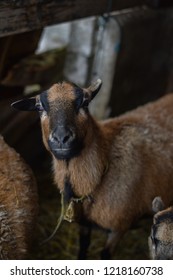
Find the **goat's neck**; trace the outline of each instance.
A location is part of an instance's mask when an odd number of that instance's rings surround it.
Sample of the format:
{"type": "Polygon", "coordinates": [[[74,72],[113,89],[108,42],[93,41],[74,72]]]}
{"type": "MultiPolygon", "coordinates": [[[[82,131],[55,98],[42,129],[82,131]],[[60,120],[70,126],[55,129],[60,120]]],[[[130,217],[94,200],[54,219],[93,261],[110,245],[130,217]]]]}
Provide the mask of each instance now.
{"type": "Polygon", "coordinates": [[[60,190],[64,190],[65,183],[68,179],[74,192],[76,196],[85,196],[91,194],[94,190],[100,183],[103,175],[108,164],[108,159],[107,161],[108,154],[107,143],[101,128],[97,122],[96,124],[93,119],[93,124],[87,134],[85,140],[85,147],[79,156],[72,159],[68,162],[62,160],[58,160],[54,159],[54,174],[55,182],[60,190]]]}

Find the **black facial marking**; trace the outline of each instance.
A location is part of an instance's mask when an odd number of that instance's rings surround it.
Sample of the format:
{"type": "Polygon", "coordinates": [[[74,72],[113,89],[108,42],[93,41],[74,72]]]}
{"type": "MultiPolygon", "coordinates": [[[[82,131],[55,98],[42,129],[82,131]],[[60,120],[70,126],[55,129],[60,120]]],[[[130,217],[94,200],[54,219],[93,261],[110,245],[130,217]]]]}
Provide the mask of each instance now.
{"type": "Polygon", "coordinates": [[[49,112],[49,104],[47,96],[48,96],[47,91],[44,91],[44,92],[40,94],[40,100],[44,110],[47,112],[49,112]]]}
{"type": "Polygon", "coordinates": [[[77,113],[81,107],[82,107],[84,94],[82,89],[76,86],[73,88],[75,89],[74,92],[76,97],[75,102],[75,107],[77,113]]]}
{"type": "Polygon", "coordinates": [[[68,161],[73,158],[79,156],[81,152],[84,147],[84,145],[82,141],[76,140],[74,141],[69,145],[67,150],[61,149],[62,148],[56,145],[59,145],[55,142],[51,142],[50,140],[48,140],[48,144],[51,151],[58,160],[64,160],[68,161]]]}
{"type": "Polygon", "coordinates": [[[75,94],[77,98],[81,98],[82,97],[83,99],[84,94],[82,89],[79,87],[75,86],[75,94]]]}

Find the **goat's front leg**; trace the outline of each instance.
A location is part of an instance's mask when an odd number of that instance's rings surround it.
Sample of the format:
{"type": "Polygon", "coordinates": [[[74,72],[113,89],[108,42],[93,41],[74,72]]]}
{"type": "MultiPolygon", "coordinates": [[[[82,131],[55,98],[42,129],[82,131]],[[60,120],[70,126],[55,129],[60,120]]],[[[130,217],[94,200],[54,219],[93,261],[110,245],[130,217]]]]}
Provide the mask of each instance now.
{"type": "Polygon", "coordinates": [[[101,252],[101,259],[110,259],[120,238],[122,237],[122,232],[114,232],[112,231],[108,233],[108,237],[104,248],[101,252]]]}
{"type": "Polygon", "coordinates": [[[80,238],[79,242],[80,246],[79,248],[78,259],[84,260],[85,258],[86,260],[87,255],[87,251],[90,244],[91,234],[91,228],[92,228],[91,224],[87,224],[89,223],[80,225],[80,238]]]}

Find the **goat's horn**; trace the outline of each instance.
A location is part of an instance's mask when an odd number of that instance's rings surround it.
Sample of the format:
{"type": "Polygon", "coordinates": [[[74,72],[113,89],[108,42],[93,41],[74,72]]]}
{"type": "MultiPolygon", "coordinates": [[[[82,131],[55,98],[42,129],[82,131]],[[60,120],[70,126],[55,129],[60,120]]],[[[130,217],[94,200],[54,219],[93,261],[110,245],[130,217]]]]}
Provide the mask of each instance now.
{"type": "Polygon", "coordinates": [[[91,100],[94,98],[100,89],[102,85],[102,83],[101,79],[98,79],[90,85],[87,90],[92,93],[91,96],[91,100]]]}
{"type": "Polygon", "coordinates": [[[102,84],[102,83],[101,79],[98,79],[92,83],[89,87],[88,90],[91,90],[89,91],[93,92],[97,90],[99,89],[97,88],[101,89],[100,88],[102,84]]]}

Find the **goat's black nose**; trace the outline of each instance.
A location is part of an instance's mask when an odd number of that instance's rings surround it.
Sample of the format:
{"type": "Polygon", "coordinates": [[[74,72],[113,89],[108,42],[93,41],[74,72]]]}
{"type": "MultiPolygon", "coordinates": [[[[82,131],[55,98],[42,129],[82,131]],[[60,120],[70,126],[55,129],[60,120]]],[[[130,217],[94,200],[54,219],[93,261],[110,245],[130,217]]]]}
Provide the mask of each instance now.
{"type": "Polygon", "coordinates": [[[72,140],[73,142],[74,137],[74,133],[73,132],[70,128],[66,128],[65,126],[59,126],[53,131],[52,135],[53,141],[57,142],[57,144],[64,145],[70,143],[72,140]]]}

